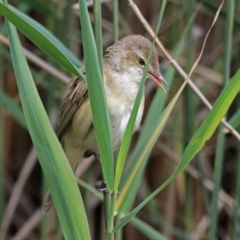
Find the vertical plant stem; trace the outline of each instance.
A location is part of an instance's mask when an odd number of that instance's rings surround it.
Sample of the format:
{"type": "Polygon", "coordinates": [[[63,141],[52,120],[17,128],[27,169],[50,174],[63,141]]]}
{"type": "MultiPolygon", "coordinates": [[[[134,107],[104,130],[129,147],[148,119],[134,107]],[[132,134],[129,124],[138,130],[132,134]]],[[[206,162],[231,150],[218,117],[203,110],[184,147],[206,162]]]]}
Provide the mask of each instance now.
{"type": "Polygon", "coordinates": [[[224,153],[225,137],[221,132],[221,128],[220,126],[217,140],[217,144],[215,161],[214,168],[214,176],[213,180],[215,184],[215,185],[211,201],[210,217],[211,221],[210,230],[210,235],[209,239],[211,240],[215,240],[216,238],[217,227],[218,213],[218,195],[220,187],[222,172],[224,153]]]}
{"type": "Polygon", "coordinates": [[[115,193],[114,191],[111,195],[111,205],[108,221],[107,237],[106,240],[113,240],[114,234],[112,233],[111,232],[113,228],[114,220],[115,207],[117,195],[116,191],[115,193]]]}
{"type": "Polygon", "coordinates": [[[223,88],[226,86],[230,77],[230,68],[232,48],[232,36],[233,32],[234,16],[234,0],[230,0],[226,1],[227,6],[226,19],[226,21],[224,39],[224,53],[223,76],[223,88]]]}
{"type": "MultiPolygon", "coordinates": [[[[122,240],[123,239],[122,236],[122,228],[116,232],[115,235],[115,240],[122,240]]],[[[115,219],[115,227],[120,221],[120,215],[118,214],[115,219]]]]}
{"type": "MultiPolygon", "coordinates": [[[[93,1],[94,19],[94,32],[96,45],[97,49],[98,61],[100,69],[102,75],[103,77],[103,59],[102,40],[102,24],[101,5],[101,1],[97,0],[95,0],[93,1]]],[[[103,192],[104,202],[104,206],[103,204],[104,209],[105,227],[106,231],[108,228],[108,222],[111,204],[111,199],[109,191],[105,191],[103,192]]]]}
{"type": "Polygon", "coordinates": [[[204,180],[206,179],[206,176],[203,165],[203,157],[201,153],[197,156],[197,164],[199,171],[200,182],[202,189],[204,197],[207,213],[209,214],[210,206],[210,198],[209,193],[207,189],[204,184],[204,180]]]}
{"type": "Polygon", "coordinates": [[[103,194],[104,212],[105,228],[106,232],[108,228],[108,220],[110,212],[111,203],[111,199],[109,191],[104,191],[103,194]]]}
{"type": "MultiPolygon", "coordinates": [[[[225,144],[225,136],[222,132],[223,127],[220,125],[217,141],[217,145],[215,161],[214,168],[214,180],[215,186],[211,202],[210,217],[211,221],[210,230],[209,235],[210,233],[209,240],[216,240],[217,225],[218,217],[218,195],[221,181],[223,164],[225,144]]],[[[234,17],[234,0],[229,0],[225,2],[227,3],[226,12],[226,21],[224,39],[224,48],[223,71],[223,78],[222,89],[227,85],[228,80],[230,76],[231,51],[232,45],[232,36],[234,17]]]]}
{"type": "MultiPolygon", "coordinates": [[[[5,150],[4,143],[4,126],[3,109],[1,105],[0,106],[0,132],[3,134],[0,134],[0,159],[2,159],[0,162],[0,222],[2,222],[2,220],[4,209],[4,187],[3,183],[4,177],[4,148],[5,150]]],[[[0,70],[0,90],[3,90],[3,78],[4,72],[3,67],[1,67],[0,70]]],[[[0,66],[4,66],[3,65],[3,60],[4,59],[0,58],[0,66]]],[[[2,48],[2,44],[0,42],[0,49],[2,48]]]]}
{"type": "MultiPolygon", "coordinates": [[[[189,86],[186,86],[185,90],[184,91],[184,99],[185,119],[184,134],[185,138],[185,142],[183,142],[184,146],[183,149],[185,149],[193,135],[194,131],[194,124],[196,121],[196,111],[195,96],[189,86]]],[[[192,184],[192,179],[189,175],[185,175],[186,187],[186,203],[184,208],[185,230],[186,234],[190,233],[189,223],[192,214],[193,200],[194,196],[192,193],[192,188],[193,188],[192,184]]],[[[186,40],[187,42],[186,46],[187,46],[186,50],[187,68],[187,73],[191,70],[193,63],[194,52],[192,47],[194,43],[193,38],[193,22],[192,22],[189,28],[189,29],[186,40]]],[[[188,2],[190,3],[185,5],[186,15],[186,19],[187,21],[191,18],[194,7],[194,4],[195,0],[192,0],[188,2]]]]}
{"type": "Polygon", "coordinates": [[[99,66],[102,74],[103,74],[103,58],[102,41],[102,24],[101,7],[101,1],[97,0],[94,0],[93,4],[94,12],[94,32],[96,44],[98,57],[99,66]]]}
{"type": "MultiPolygon", "coordinates": [[[[0,175],[2,178],[2,179],[0,178],[0,205],[1,203],[0,208],[0,222],[2,222],[1,219],[2,221],[4,210],[4,193],[3,182],[3,178],[4,174],[3,176],[4,171],[3,169],[4,167],[3,162],[5,161],[1,161],[0,166],[0,175]]],[[[8,5],[8,4],[7,0],[3,0],[3,2],[7,7],[8,5]]],[[[0,236],[0,240],[3,240],[4,238],[4,236],[0,236]]],[[[3,87],[3,83],[2,82],[0,87],[3,87]]],[[[2,150],[3,146],[1,143],[2,148],[1,146],[0,149],[1,150],[2,150]]],[[[0,150],[1,154],[2,155],[3,155],[3,151],[1,151],[0,150]]],[[[3,124],[3,120],[1,120],[2,124],[3,124]]],[[[0,125],[0,127],[4,127],[2,126],[4,125],[0,125]]],[[[3,140],[1,136],[1,141],[3,140]]],[[[2,157],[1,155],[0,158],[1,157],[2,157]]],[[[2,135],[3,137],[3,134],[2,135]]]]}
{"type": "Polygon", "coordinates": [[[118,41],[119,37],[119,27],[118,20],[119,22],[118,13],[119,9],[118,4],[118,0],[113,0],[113,25],[114,39],[114,43],[116,43],[118,41]]]}
{"type": "MultiPolygon", "coordinates": [[[[235,211],[233,212],[232,229],[232,240],[238,240],[239,236],[239,229],[240,219],[239,215],[240,201],[240,162],[240,145],[238,141],[237,143],[237,153],[235,179],[235,211]]],[[[240,0],[236,1],[235,9],[238,13],[240,9],[240,0]]],[[[238,96],[237,101],[237,109],[240,109],[240,96],[238,96]]],[[[238,53],[240,49],[238,45],[238,53]]],[[[238,65],[240,63],[239,59],[238,61],[238,65]]],[[[238,133],[240,130],[240,128],[238,128],[238,133]]]]}
{"type": "MultiPolygon", "coordinates": [[[[239,227],[240,220],[239,216],[240,200],[240,164],[240,145],[238,142],[237,153],[237,164],[235,176],[236,180],[235,181],[235,211],[232,213],[234,214],[232,224],[233,227],[232,232],[232,240],[236,240],[239,239],[238,229],[239,227]]],[[[240,100],[239,98],[238,100],[240,100]]],[[[240,105],[239,103],[238,105],[240,105]]]]}
{"type": "MultiPolygon", "coordinates": [[[[121,177],[123,170],[124,165],[130,144],[131,138],[133,131],[134,124],[136,117],[138,107],[139,107],[141,96],[143,93],[145,80],[146,78],[146,71],[147,69],[145,68],[143,76],[138,91],[129,121],[126,129],[124,135],[123,140],[121,144],[117,161],[115,178],[114,185],[114,190],[112,194],[111,201],[111,207],[109,220],[108,229],[108,235],[110,234],[113,229],[114,220],[115,206],[121,177]]],[[[160,28],[161,22],[165,8],[166,4],[166,0],[162,2],[162,7],[161,7],[159,15],[155,33],[154,35],[153,44],[149,53],[146,65],[146,67],[148,67],[156,38],[160,28]]]]}

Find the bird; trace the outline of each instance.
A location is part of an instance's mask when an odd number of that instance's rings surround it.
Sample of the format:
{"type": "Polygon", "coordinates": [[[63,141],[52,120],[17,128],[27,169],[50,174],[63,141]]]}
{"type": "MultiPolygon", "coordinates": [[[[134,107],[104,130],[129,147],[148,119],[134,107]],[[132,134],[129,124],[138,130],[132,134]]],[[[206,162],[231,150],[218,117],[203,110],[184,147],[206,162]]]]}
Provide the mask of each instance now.
{"type": "MultiPolygon", "coordinates": [[[[113,151],[117,150],[120,146],[135,100],[143,75],[152,44],[148,39],[140,35],[130,35],[123,38],[111,46],[107,48],[103,57],[103,81],[107,102],[110,119],[110,125],[112,137],[112,145],[113,151]]],[[[57,135],[62,145],[68,160],[73,170],[74,170],[81,159],[92,155],[96,156],[98,149],[94,129],[92,114],[89,97],[87,83],[78,77],[74,76],[70,82],[70,90],[63,103],[60,112],[59,122],[57,131],[57,135]]],[[[160,72],[159,65],[158,56],[156,48],[154,46],[147,73],[147,77],[155,81],[159,87],[166,91],[163,85],[169,86],[160,72]]],[[[134,126],[134,132],[139,128],[143,113],[144,107],[144,95],[143,93],[134,126]]],[[[42,209],[45,214],[52,208],[53,202],[49,192],[45,197],[42,209]]],[[[79,69],[86,75],[86,67],[79,69]]]]}

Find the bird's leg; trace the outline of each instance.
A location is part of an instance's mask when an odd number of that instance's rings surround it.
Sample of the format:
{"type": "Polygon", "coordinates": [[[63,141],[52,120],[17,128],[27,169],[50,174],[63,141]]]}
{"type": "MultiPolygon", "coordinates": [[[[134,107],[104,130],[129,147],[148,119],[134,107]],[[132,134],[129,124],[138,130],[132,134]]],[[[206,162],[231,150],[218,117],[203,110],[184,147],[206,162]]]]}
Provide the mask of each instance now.
{"type": "Polygon", "coordinates": [[[100,180],[95,183],[95,188],[99,191],[105,193],[109,192],[108,191],[108,189],[106,183],[102,180],[100,180]]]}
{"type": "MultiPolygon", "coordinates": [[[[105,180],[100,180],[96,182],[95,185],[96,189],[101,192],[106,193],[108,192],[108,189],[105,182],[103,181],[105,180]]],[[[98,153],[94,152],[93,154],[94,156],[97,160],[100,165],[101,169],[102,167],[100,157],[100,155],[98,153]]]]}
{"type": "Polygon", "coordinates": [[[85,151],[83,156],[84,158],[88,158],[92,156],[93,155],[100,165],[101,167],[101,163],[99,154],[94,151],[90,150],[86,150],[88,151],[85,151]]]}
{"type": "MultiPolygon", "coordinates": [[[[106,184],[103,180],[100,180],[96,182],[95,185],[96,189],[101,192],[105,193],[109,192],[108,191],[106,184]]],[[[101,164],[100,155],[96,152],[91,150],[87,150],[86,152],[85,150],[84,156],[82,157],[87,158],[93,155],[99,164],[101,168],[101,164]]]]}
{"type": "Polygon", "coordinates": [[[101,164],[100,155],[98,153],[94,152],[93,151],[93,155],[98,162],[101,168],[101,164]]]}

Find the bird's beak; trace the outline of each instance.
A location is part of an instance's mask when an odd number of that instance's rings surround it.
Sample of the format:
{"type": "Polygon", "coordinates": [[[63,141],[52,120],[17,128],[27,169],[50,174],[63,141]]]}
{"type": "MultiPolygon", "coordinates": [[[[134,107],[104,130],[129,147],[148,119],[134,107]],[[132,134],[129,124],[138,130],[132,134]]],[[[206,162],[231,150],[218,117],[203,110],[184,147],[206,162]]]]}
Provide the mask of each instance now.
{"type": "Polygon", "coordinates": [[[167,87],[169,87],[167,82],[166,81],[160,73],[155,73],[149,70],[148,73],[148,77],[156,82],[159,87],[165,92],[166,92],[165,88],[164,88],[163,84],[167,87]]]}

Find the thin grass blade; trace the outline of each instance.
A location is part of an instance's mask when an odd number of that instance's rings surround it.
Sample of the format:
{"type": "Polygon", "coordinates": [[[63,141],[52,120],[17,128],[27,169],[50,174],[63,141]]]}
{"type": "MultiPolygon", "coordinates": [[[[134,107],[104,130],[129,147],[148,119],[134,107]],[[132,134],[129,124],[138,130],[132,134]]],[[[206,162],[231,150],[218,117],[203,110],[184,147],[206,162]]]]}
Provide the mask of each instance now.
{"type": "Polygon", "coordinates": [[[112,144],[110,128],[110,124],[109,113],[107,108],[107,104],[106,97],[104,93],[103,81],[98,61],[97,51],[91,24],[85,0],[79,0],[80,17],[82,30],[84,51],[86,70],[87,81],[89,94],[93,118],[94,127],[101,159],[102,168],[105,181],[110,192],[113,190],[114,174],[112,144]]]}
{"type": "MultiPolygon", "coordinates": [[[[155,127],[156,123],[159,119],[167,97],[167,94],[163,94],[162,90],[159,88],[154,98],[149,110],[144,124],[142,128],[140,136],[131,158],[130,164],[120,183],[120,197],[124,191],[124,197],[118,198],[117,203],[117,211],[124,212],[124,213],[128,212],[133,203],[135,197],[141,181],[140,180],[143,174],[144,169],[149,155],[145,155],[144,160],[140,166],[138,162],[142,157],[142,150],[145,145],[146,141],[150,141],[149,140],[155,131],[155,127]],[[132,177],[133,172],[137,174],[132,177]],[[131,178],[132,182],[129,182],[131,178]]],[[[194,13],[186,27],[183,33],[182,37],[175,50],[174,59],[178,59],[183,45],[186,34],[190,26],[194,19],[196,14],[194,13]]],[[[170,87],[174,77],[175,71],[170,65],[165,75],[165,79],[167,79],[170,87]]],[[[152,149],[155,143],[153,141],[153,145],[149,147],[152,149]]]]}
{"type": "Polygon", "coordinates": [[[181,172],[185,169],[197,153],[201,150],[205,143],[212,135],[216,129],[222,119],[229,108],[232,102],[240,89],[240,69],[238,71],[223,91],[217,100],[213,107],[211,111],[205,119],[187,147],[181,159],[180,163],[176,169],[168,179],[157,189],[147,198],[123,219],[112,231],[115,232],[126,224],[134,216],[153,198],[170,183],[171,183],[174,178],[181,172]]]}
{"type": "Polygon", "coordinates": [[[90,239],[90,234],[85,211],[80,193],[78,189],[76,181],[72,171],[61,146],[52,128],[40,99],[32,78],[30,71],[23,53],[16,29],[12,24],[7,23],[10,46],[11,53],[18,86],[22,105],[25,117],[30,134],[38,155],[39,160],[45,176],[49,185],[61,225],[65,239],[86,239],[90,239]]]}
{"type": "MultiPolygon", "coordinates": [[[[143,76],[139,89],[131,114],[127,127],[125,131],[121,146],[119,152],[116,168],[116,173],[114,185],[114,191],[117,192],[122,174],[125,162],[130,145],[130,144],[132,137],[134,126],[136,119],[139,107],[143,92],[144,88],[145,80],[152,53],[153,49],[153,45],[149,54],[148,59],[144,72],[143,76]]],[[[154,44],[157,33],[158,33],[161,23],[166,4],[166,0],[162,2],[162,6],[160,12],[156,29],[155,36],[153,42],[153,44],[154,44]]]]}
{"type": "Polygon", "coordinates": [[[133,225],[135,227],[146,236],[149,238],[147,239],[156,240],[169,240],[166,237],[156,230],[149,225],[144,222],[141,220],[135,217],[131,219],[131,225],[133,225]]]}
{"type": "Polygon", "coordinates": [[[10,21],[12,23],[28,38],[37,46],[50,57],[69,71],[73,74],[85,80],[85,77],[69,59],[71,58],[79,67],[79,61],[76,61],[76,59],[59,40],[58,40],[49,32],[36,22],[22,13],[10,6],[9,7],[5,6],[0,0],[0,14],[10,21]]]}

